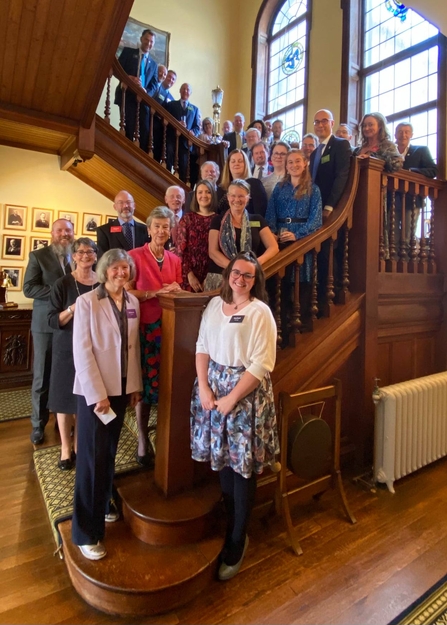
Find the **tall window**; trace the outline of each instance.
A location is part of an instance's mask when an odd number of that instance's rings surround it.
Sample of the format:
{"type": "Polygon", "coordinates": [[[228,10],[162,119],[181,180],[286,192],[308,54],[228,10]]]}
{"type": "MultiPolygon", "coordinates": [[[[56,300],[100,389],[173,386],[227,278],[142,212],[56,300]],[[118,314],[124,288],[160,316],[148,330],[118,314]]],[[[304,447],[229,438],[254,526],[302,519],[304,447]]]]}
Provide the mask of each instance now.
{"type": "Polygon", "coordinates": [[[437,151],[438,62],[439,50],[438,30],[416,12],[393,0],[364,0],[364,27],[362,76],[363,92],[363,113],[378,111],[385,115],[389,123],[390,130],[394,133],[395,126],[401,121],[410,120],[414,128],[414,143],[427,144],[434,157],[437,151]]]}
{"type": "Polygon", "coordinates": [[[300,140],[303,133],[307,86],[307,58],[309,22],[309,10],[310,0],[286,0],[274,13],[268,35],[268,74],[267,97],[267,114],[270,119],[280,118],[284,124],[284,139],[289,141],[300,140]]]}

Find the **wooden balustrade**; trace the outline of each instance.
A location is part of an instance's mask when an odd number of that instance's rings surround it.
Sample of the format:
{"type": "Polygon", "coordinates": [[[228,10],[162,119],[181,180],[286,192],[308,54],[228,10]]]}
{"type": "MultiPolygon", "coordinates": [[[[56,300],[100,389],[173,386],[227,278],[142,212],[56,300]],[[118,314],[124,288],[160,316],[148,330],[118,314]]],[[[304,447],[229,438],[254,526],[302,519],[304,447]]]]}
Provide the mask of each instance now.
{"type": "Polygon", "coordinates": [[[126,129],[129,125],[134,128],[132,140],[135,145],[140,147],[142,132],[141,121],[142,117],[148,120],[148,142],[147,153],[150,158],[156,160],[160,165],[169,170],[179,179],[182,172],[182,181],[189,187],[197,176],[198,169],[203,162],[207,160],[215,161],[222,170],[225,162],[226,149],[221,143],[215,144],[208,144],[195,137],[158,102],[147,94],[145,90],[134,83],[122,68],[117,59],[115,59],[106,84],[106,98],[104,112],[104,120],[110,123],[111,103],[111,79],[114,75],[120,82],[122,92],[119,122],[119,131],[126,136],[126,129]],[[135,99],[136,103],[134,121],[126,118],[126,101],[129,97],[135,99]],[[186,155],[185,171],[181,172],[182,167],[179,160],[186,155]]]}
{"type": "Polygon", "coordinates": [[[393,273],[436,273],[437,269],[435,249],[435,235],[436,213],[440,208],[437,201],[443,183],[406,170],[402,170],[396,173],[390,174],[383,173],[381,182],[380,207],[381,212],[379,246],[379,271],[393,273]]]}

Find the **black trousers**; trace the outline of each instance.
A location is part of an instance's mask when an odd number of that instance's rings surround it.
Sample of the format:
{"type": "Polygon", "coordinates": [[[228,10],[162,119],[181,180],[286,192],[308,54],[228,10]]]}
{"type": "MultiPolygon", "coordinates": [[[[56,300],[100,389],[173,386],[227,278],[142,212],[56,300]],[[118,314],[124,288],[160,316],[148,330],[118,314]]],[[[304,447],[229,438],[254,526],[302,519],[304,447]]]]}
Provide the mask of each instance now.
{"type": "Polygon", "coordinates": [[[72,527],[72,542],[77,545],[92,545],[103,539],[105,532],[105,515],[108,511],[108,506],[112,493],[115,460],[119,438],[124,418],[127,402],[125,391],[126,386],[124,380],[122,395],[109,397],[111,407],[118,416],[105,426],[93,411],[95,405],[88,406],[84,397],[78,396],[77,424],[78,448],[76,466],[76,473],[72,527]]]}
{"type": "Polygon", "coordinates": [[[32,332],[34,356],[33,367],[32,396],[32,410],[31,419],[32,427],[44,429],[49,419],[49,413],[48,404],[51,369],[52,347],[53,333],[32,332]]]}

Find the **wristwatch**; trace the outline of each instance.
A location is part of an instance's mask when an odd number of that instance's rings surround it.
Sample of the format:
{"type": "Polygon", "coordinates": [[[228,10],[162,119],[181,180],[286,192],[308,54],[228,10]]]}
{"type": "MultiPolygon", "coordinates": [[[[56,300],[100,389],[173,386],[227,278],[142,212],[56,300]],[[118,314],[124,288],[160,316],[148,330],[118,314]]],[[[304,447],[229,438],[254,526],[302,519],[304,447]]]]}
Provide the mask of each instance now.
{"type": "Polygon", "coordinates": [[[71,310],[71,306],[68,306],[67,311],[72,315],[74,315],[74,313],[72,309],[71,310]]]}

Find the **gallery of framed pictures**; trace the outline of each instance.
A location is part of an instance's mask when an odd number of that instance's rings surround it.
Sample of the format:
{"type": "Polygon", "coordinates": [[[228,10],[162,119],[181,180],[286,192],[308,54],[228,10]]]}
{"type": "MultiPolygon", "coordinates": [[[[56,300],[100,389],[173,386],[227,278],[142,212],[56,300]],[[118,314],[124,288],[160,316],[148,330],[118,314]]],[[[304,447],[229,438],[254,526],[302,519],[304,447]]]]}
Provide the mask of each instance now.
{"type": "Polygon", "coordinates": [[[48,246],[51,242],[51,231],[53,222],[58,219],[64,219],[72,223],[75,237],[87,236],[96,241],[96,231],[97,227],[110,221],[111,216],[97,213],[65,211],[57,208],[31,207],[6,203],[0,205],[1,211],[0,219],[1,231],[1,255],[3,271],[9,271],[8,275],[12,283],[11,290],[21,290],[23,267],[15,267],[9,264],[16,260],[26,260],[29,253],[48,246]]]}

